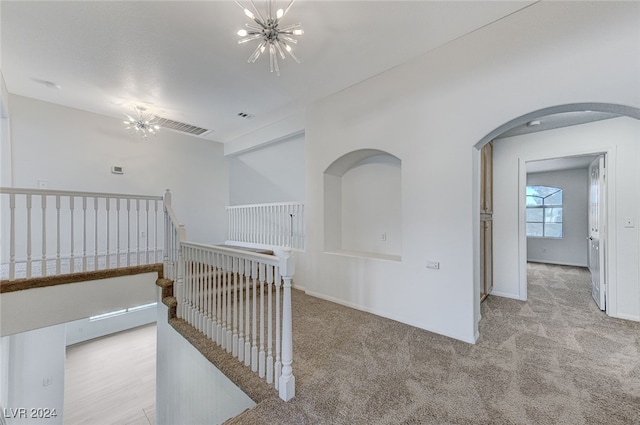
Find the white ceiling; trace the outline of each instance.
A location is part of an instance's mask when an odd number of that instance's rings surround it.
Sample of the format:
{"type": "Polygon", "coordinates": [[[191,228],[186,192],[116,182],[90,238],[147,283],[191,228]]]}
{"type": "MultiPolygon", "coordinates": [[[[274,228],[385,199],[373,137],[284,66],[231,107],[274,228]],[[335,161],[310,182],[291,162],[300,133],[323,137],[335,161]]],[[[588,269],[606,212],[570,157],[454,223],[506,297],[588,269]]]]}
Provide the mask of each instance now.
{"type": "Polygon", "coordinates": [[[526,163],[526,168],[527,174],[533,173],[537,173],[575,169],[581,169],[588,168],[591,163],[599,156],[597,155],[584,155],[580,156],[574,156],[555,158],[546,160],[530,161],[526,163]]]}
{"type": "MultiPolygon", "coordinates": [[[[309,103],[369,78],[531,5],[534,1],[323,1],[301,0],[293,5],[283,24],[301,22],[305,31],[295,51],[303,63],[299,65],[288,59],[281,64],[281,78],[269,72],[267,58],[261,57],[254,65],[246,62],[255,45],[237,45],[236,31],[249,21],[233,1],[68,1],[4,1],[0,2],[2,48],[0,65],[9,92],[58,104],[119,118],[134,105],[143,105],[159,116],[213,130],[204,137],[211,140],[228,142],[262,127],[302,112],[309,103]],[[239,111],[254,115],[252,119],[237,117],[239,111]],[[41,81],[51,81],[61,88],[49,87],[41,81]]],[[[288,1],[277,0],[276,5],[283,8],[288,1]]],[[[256,0],[261,8],[265,2],[256,0]]]]}
{"type": "Polygon", "coordinates": [[[558,128],[584,124],[597,121],[619,117],[621,115],[612,113],[595,111],[572,111],[543,116],[529,122],[510,129],[500,135],[496,139],[522,135],[542,131],[550,130],[558,128]]]}

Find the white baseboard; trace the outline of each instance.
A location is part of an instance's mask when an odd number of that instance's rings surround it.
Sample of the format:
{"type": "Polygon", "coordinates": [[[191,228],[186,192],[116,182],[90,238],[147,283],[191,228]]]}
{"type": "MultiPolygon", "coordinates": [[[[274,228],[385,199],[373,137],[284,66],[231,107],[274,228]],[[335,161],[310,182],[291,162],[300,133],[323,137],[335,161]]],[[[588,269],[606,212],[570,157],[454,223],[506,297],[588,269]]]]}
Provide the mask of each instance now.
{"type": "Polygon", "coordinates": [[[623,314],[619,314],[614,317],[616,317],[621,319],[633,321],[640,322],[640,316],[635,315],[623,314]]]}
{"type": "Polygon", "coordinates": [[[588,264],[582,264],[566,262],[560,262],[547,260],[535,259],[527,259],[527,263],[528,262],[558,265],[564,266],[583,267],[588,267],[588,264]]]}
{"type": "Polygon", "coordinates": [[[312,291],[305,291],[306,294],[312,296],[328,301],[358,310],[373,314],[382,317],[418,328],[454,339],[472,344],[475,344],[479,335],[475,335],[471,338],[462,338],[458,336],[452,335],[446,332],[436,328],[426,327],[422,324],[417,323],[395,315],[391,315],[385,312],[354,303],[346,301],[327,295],[312,291]]]}
{"type": "Polygon", "coordinates": [[[494,290],[492,290],[490,294],[490,295],[507,298],[513,299],[521,301],[527,301],[525,300],[524,300],[517,294],[508,293],[494,290]]]}

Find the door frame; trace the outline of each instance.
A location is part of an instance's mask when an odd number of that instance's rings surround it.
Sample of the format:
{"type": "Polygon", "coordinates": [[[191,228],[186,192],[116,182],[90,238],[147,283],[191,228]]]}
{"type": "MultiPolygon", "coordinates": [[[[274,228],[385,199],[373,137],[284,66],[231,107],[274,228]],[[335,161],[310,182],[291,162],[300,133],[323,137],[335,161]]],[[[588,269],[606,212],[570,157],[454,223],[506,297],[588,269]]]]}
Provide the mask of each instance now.
{"type": "MultiPolygon", "coordinates": [[[[507,131],[513,128],[544,116],[565,112],[582,111],[588,110],[613,113],[635,119],[640,120],[640,108],[631,106],[609,103],[587,102],[578,102],[545,107],[517,116],[510,120],[505,122],[483,136],[471,149],[472,184],[472,215],[473,247],[472,261],[473,265],[473,307],[475,340],[480,336],[478,326],[481,320],[480,295],[480,224],[478,219],[480,211],[480,150],[487,143],[507,131]]],[[[617,317],[617,303],[613,293],[616,289],[616,267],[608,267],[608,276],[610,288],[610,304],[607,313],[617,317]]],[[[609,232],[608,246],[609,250],[608,258],[609,264],[615,264],[615,232],[609,232]]],[[[614,217],[613,212],[615,203],[609,198],[607,213],[607,223],[608,229],[614,229],[613,224],[614,217]]],[[[526,263],[522,266],[521,261],[519,266],[520,276],[520,286],[519,290],[526,289],[526,279],[522,280],[522,271],[526,271],[526,263]]],[[[612,166],[615,161],[614,149],[600,151],[608,154],[608,161],[612,166]]],[[[607,181],[607,188],[613,187],[612,178],[615,182],[615,174],[610,172],[607,181]]],[[[519,241],[519,251],[522,252],[523,241],[526,251],[526,238],[519,241]]],[[[520,169],[526,164],[519,164],[520,169]]],[[[640,262],[638,268],[640,272],[640,262]]],[[[524,210],[522,214],[524,219],[524,210]]]]}
{"type": "Polygon", "coordinates": [[[589,176],[588,215],[589,226],[588,249],[588,267],[592,276],[592,297],[601,311],[606,309],[607,282],[606,279],[606,265],[604,259],[607,249],[606,243],[607,227],[601,225],[607,217],[606,210],[606,203],[607,195],[604,183],[607,179],[606,157],[603,155],[598,155],[589,165],[588,170],[589,176]],[[594,184],[597,188],[595,198],[594,197],[594,184]],[[597,281],[598,293],[594,293],[597,281]],[[595,208],[596,210],[594,218],[594,200],[596,203],[595,208]],[[597,267],[594,269],[594,261],[597,261],[597,267]],[[594,179],[594,172],[597,168],[597,174],[594,179]],[[598,238],[594,244],[594,235],[598,238]],[[596,242],[597,244],[594,253],[594,246],[596,242]]]}
{"type": "MultiPolygon", "coordinates": [[[[606,248],[604,255],[605,278],[607,295],[606,314],[615,316],[617,312],[617,305],[616,298],[617,290],[616,269],[608,266],[616,263],[616,248],[615,232],[608,231],[615,228],[615,220],[614,207],[616,203],[615,192],[609,189],[616,186],[616,146],[610,146],[603,149],[578,151],[569,151],[561,155],[519,158],[518,173],[519,202],[518,207],[518,253],[519,285],[520,299],[526,302],[528,293],[527,270],[527,248],[526,225],[526,185],[527,178],[526,163],[532,161],[546,160],[567,157],[593,155],[603,155],[605,159],[606,175],[604,185],[606,194],[604,207],[606,212],[604,244],[606,248]]],[[[588,235],[585,233],[585,242],[588,235]]]]}

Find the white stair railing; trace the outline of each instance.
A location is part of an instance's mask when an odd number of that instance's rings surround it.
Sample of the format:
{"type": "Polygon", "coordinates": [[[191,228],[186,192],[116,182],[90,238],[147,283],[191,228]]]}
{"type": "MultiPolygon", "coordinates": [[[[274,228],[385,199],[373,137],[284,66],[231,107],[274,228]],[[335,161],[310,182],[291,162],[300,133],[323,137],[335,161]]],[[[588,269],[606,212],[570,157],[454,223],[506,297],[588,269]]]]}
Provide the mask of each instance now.
{"type": "Polygon", "coordinates": [[[164,238],[161,220],[161,197],[123,194],[10,188],[0,188],[2,219],[1,235],[2,243],[2,279],[10,280],[99,270],[160,262],[164,238]]]}
{"type": "Polygon", "coordinates": [[[268,246],[283,247],[288,246],[294,249],[304,250],[305,246],[304,211],[304,202],[282,202],[280,203],[271,203],[231,206],[227,206],[228,224],[228,242],[250,244],[262,246],[268,246]]]}
{"type": "Polygon", "coordinates": [[[295,380],[292,367],[293,351],[292,338],[291,281],[295,271],[295,261],[290,248],[285,248],[279,257],[219,246],[187,242],[185,229],[177,220],[171,205],[171,196],[168,190],[164,195],[167,242],[165,257],[165,275],[175,282],[178,316],[200,331],[268,383],[274,385],[283,400],[288,401],[295,396],[295,380]]]}

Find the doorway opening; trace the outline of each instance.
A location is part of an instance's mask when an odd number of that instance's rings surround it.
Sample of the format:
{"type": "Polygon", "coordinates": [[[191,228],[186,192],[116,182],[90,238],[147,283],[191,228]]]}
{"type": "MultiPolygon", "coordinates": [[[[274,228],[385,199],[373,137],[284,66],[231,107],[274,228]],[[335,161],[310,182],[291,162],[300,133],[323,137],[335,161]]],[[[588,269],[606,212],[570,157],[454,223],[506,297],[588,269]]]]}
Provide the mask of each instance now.
{"type": "MultiPolygon", "coordinates": [[[[588,143],[577,141],[566,143],[559,141],[549,142],[540,149],[528,144],[527,134],[541,130],[555,129],[560,134],[568,127],[598,126],[593,120],[561,124],[566,117],[582,119],[593,113],[610,114],[611,120],[602,118],[604,123],[622,120],[635,130],[640,119],[640,109],[621,105],[584,103],[563,105],[547,108],[529,113],[512,120],[490,132],[475,146],[474,157],[475,176],[474,193],[478,220],[474,223],[476,246],[475,262],[476,316],[480,321],[480,302],[483,280],[482,258],[488,256],[483,253],[481,215],[481,150],[488,143],[493,141],[493,178],[492,183],[493,203],[493,245],[489,257],[492,257],[493,289],[489,294],[527,301],[527,251],[525,195],[528,162],[602,154],[606,154],[608,170],[616,169],[616,162],[629,169],[626,154],[619,149],[615,138],[607,137],[588,143]],[[504,139],[521,130],[523,139],[508,146],[519,146],[524,153],[511,156],[506,171],[499,171],[496,163],[504,160],[496,146],[496,140],[504,139]],[[509,198],[506,203],[499,199],[497,184],[509,186],[509,198]]],[[[615,174],[611,174],[607,184],[614,188],[613,193],[608,193],[609,215],[606,219],[606,229],[612,229],[604,254],[604,271],[609,278],[611,299],[607,299],[606,310],[609,315],[637,320],[634,315],[618,313],[617,306],[621,302],[616,295],[617,262],[610,260],[611,254],[616,255],[618,238],[614,228],[622,220],[615,216],[612,205],[616,205],[616,191],[621,192],[615,181],[615,174]]],[[[624,193],[617,198],[630,196],[634,188],[624,187],[624,193]]],[[[583,233],[583,248],[587,243],[587,234],[583,233]]],[[[629,285],[624,282],[624,291],[630,291],[629,285]]],[[[631,209],[629,215],[636,215],[631,209]]],[[[628,185],[618,180],[621,185],[628,185]]],[[[633,195],[638,193],[637,187],[633,195]]]]}
{"type": "Polygon", "coordinates": [[[553,158],[526,162],[525,201],[525,219],[527,275],[527,298],[530,293],[530,274],[533,263],[587,268],[591,277],[591,290],[594,301],[601,310],[606,310],[606,260],[606,216],[607,208],[605,171],[606,155],[599,152],[593,154],[553,158]]]}

